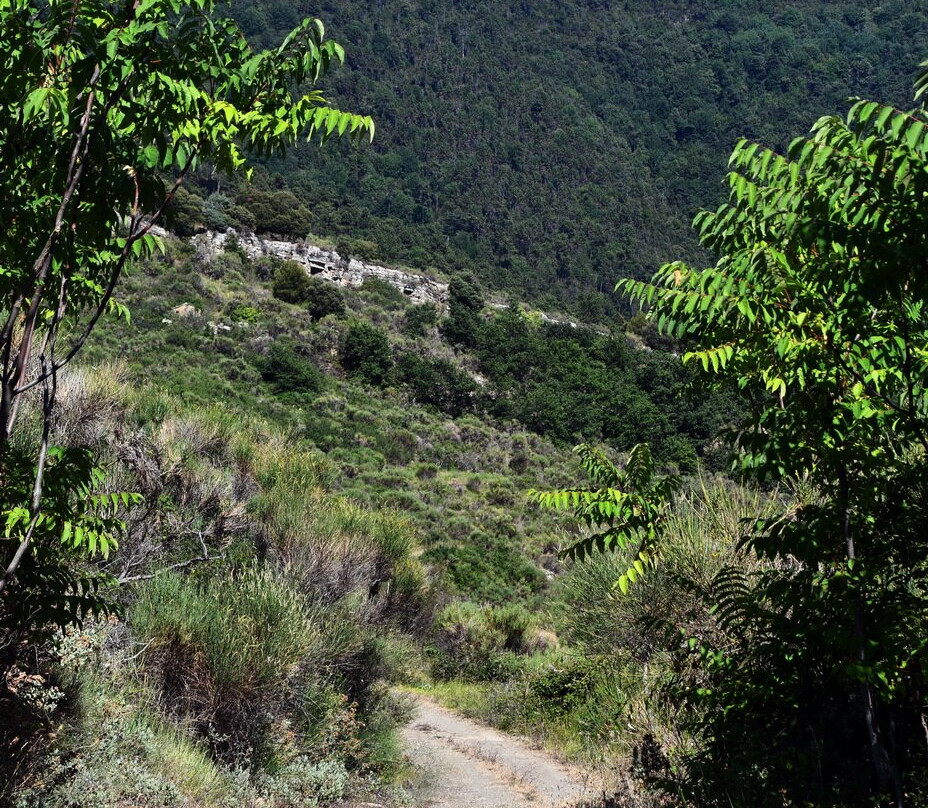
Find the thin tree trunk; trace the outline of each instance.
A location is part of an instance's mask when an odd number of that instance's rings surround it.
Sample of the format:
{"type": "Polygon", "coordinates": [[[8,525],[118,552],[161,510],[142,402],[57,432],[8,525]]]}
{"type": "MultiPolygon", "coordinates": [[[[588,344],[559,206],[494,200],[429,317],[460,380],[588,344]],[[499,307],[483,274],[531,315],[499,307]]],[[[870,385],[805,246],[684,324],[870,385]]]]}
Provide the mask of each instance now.
{"type": "MultiPolygon", "coordinates": [[[[872,764],[881,787],[891,791],[893,808],[904,808],[904,799],[901,776],[897,764],[884,739],[876,696],[869,682],[862,681],[860,687],[872,764]]],[[[839,473],[841,505],[843,513],[843,532],[846,548],[846,555],[849,563],[857,560],[850,510],[850,489],[847,471],[843,468],[839,473]]],[[[866,636],[864,614],[864,600],[863,593],[858,591],[855,596],[854,619],[854,630],[857,643],[857,659],[861,666],[866,665],[866,636]]]]}

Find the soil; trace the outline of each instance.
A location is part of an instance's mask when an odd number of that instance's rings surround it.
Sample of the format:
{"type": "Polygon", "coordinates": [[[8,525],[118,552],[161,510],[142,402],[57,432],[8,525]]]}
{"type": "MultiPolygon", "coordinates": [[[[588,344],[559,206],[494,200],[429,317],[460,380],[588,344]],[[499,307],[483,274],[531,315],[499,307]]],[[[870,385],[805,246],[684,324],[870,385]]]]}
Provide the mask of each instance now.
{"type": "Polygon", "coordinates": [[[563,808],[591,795],[591,789],[583,776],[545,752],[531,747],[528,743],[462,717],[426,698],[417,695],[415,716],[402,733],[406,751],[411,764],[421,775],[414,797],[416,808],[563,808]]]}

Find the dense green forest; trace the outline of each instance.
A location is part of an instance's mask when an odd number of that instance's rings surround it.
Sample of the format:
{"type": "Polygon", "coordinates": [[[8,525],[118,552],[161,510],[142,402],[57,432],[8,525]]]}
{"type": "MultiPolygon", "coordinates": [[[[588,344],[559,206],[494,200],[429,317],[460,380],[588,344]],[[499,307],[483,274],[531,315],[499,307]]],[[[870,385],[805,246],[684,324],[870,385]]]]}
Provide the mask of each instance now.
{"type": "MultiPolygon", "coordinates": [[[[569,304],[586,317],[601,317],[612,308],[590,290],[610,294],[617,277],[646,275],[661,262],[677,255],[697,255],[689,221],[699,207],[715,207],[725,196],[720,182],[732,141],[741,135],[781,148],[826,110],[839,109],[850,96],[877,97],[904,106],[928,33],[928,6],[923,2],[794,2],[775,4],[748,1],[461,3],[275,2],[231,3],[247,34],[269,41],[277,40],[304,15],[318,15],[348,51],[348,64],[326,83],[331,100],[374,115],[379,129],[372,148],[295,149],[285,160],[273,162],[259,183],[265,191],[291,189],[310,213],[296,228],[347,239],[357,253],[445,270],[472,269],[489,288],[503,288],[555,310],[569,304]]],[[[250,190],[238,192],[246,208],[250,190]]]]}

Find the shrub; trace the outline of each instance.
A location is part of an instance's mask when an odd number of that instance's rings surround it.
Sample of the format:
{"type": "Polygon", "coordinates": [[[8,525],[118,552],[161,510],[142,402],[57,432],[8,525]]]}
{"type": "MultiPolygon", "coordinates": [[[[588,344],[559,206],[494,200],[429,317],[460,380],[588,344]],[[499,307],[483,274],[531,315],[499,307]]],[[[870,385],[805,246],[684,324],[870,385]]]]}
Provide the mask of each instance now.
{"type": "Polygon", "coordinates": [[[292,806],[315,806],[320,804],[328,804],[342,799],[348,784],[348,773],[342,761],[325,761],[313,764],[306,757],[299,757],[259,782],[261,790],[277,804],[292,806]]]}
{"type": "Polygon", "coordinates": [[[420,480],[428,480],[437,478],[438,468],[434,463],[421,463],[416,466],[415,473],[416,478],[420,480]]]}
{"type": "Polygon", "coordinates": [[[378,259],[380,255],[380,247],[376,242],[369,240],[359,239],[343,236],[338,239],[336,243],[336,248],[339,254],[346,259],[353,257],[357,258],[363,261],[373,261],[378,259]]]}
{"type": "Polygon", "coordinates": [[[255,222],[253,214],[246,208],[236,204],[234,200],[223,193],[214,193],[208,197],[202,207],[204,222],[209,229],[223,231],[231,227],[236,229],[253,230],[255,222]]]}
{"type": "Polygon", "coordinates": [[[252,324],[256,323],[259,319],[261,313],[259,309],[243,302],[235,302],[228,307],[229,318],[234,322],[240,323],[242,322],[252,324]]]}
{"type": "Polygon", "coordinates": [[[415,546],[413,529],[406,518],[388,511],[370,511],[345,498],[330,496],[315,488],[313,479],[295,471],[295,465],[288,460],[279,470],[273,486],[255,506],[264,523],[269,552],[298,584],[302,591],[311,593],[319,603],[331,604],[350,596],[368,600],[369,618],[395,618],[404,628],[417,629],[431,617],[424,586],[424,571],[413,555],[415,546]]]}
{"type": "Polygon", "coordinates": [[[313,612],[309,602],[294,587],[269,571],[249,570],[240,575],[226,575],[200,583],[171,572],[157,575],[141,592],[131,611],[130,622],[138,637],[148,643],[144,654],[147,668],[155,680],[165,708],[192,722],[216,753],[228,759],[265,747],[270,720],[283,709],[289,678],[320,636],[310,619],[313,612]]]}
{"type": "Polygon", "coordinates": [[[289,303],[298,304],[306,301],[309,289],[310,279],[304,268],[299,264],[293,261],[283,261],[275,270],[272,290],[274,297],[289,303]]]}
{"type": "Polygon", "coordinates": [[[478,386],[471,376],[445,360],[428,360],[411,353],[403,353],[397,363],[396,372],[397,378],[408,386],[417,403],[433,406],[445,413],[455,417],[473,409],[478,386]]]}
{"type": "Polygon", "coordinates": [[[583,705],[595,685],[594,660],[582,658],[573,658],[562,661],[557,667],[552,666],[530,676],[528,680],[529,690],[536,705],[544,712],[550,715],[563,715],[583,705]]]}
{"type": "Polygon", "coordinates": [[[299,354],[292,344],[286,341],[273,342],[261,363],[262,378],[274,386],[275,392],[282,393],[318,393],[324,387],[324,377],[312,362],[299,354]]]}
{"type": "Polygon", "coordinates": [[[245,269],[246,260],[238,249],[228,249],[228,244],[226,249],[220,254],[213,258],[204,268],[205,273],[212,278],[234,279],[236,276],[241,277],[245,269]]]}
{"type": "Polygon", "coordinates": [[[480,312],[484,306],[479,287],[472,276],[457,276],[449,283],[449,315],[442,326],[442,334],[449,343],[467,348],[474,348],[478,342],[478,333],[481,326],[480,312]]]}
{"type": "Polygon", "coordinates": [[[436,645],[432,654],[433,675],[440,679],[458,679],[474,681],[485,681],[507,678],[519,670],[519,665],[514,655],[528,650],[526,635],[534,622],[532,616],[522,606],[484,607],[469,601],[455,601],[444,608],[436,617],[435,626],[436,645]]]}
{"type": "Polygon", "coordinates": [[[205,226],[204,202],[200,196],[180,186],[168,207],[166,214],[167,226],[177,235],[183,237],[189,237],[203,230],[205,226]]]}
{"type": "Polygon", "coordinates": [[[689,636],[704,634],[716,623],[707,606],[701,602],[699,593],[711,590],[716,574],[728,564],[750,564],[750,559],[737,553],[736,546],[750,520],[762,517],[771,507],[763,496],[721,480],[701,480],[698,488],[680,499],[677,509],[669,518],[666,541],[658,564],[622,597],[614,597],[615,584],[634,558],[631,552],[619,551],[589,558],[573,565],[563,581],[565,597],[570,609],[565,613],[567,636],[591,655],[629,654],[644,664],[665,647],[663,633],[655,630],[656,624],[674,627],[689,636]]]}
{"type": "Polygon", "coordinates": [[[526,596],[541,589],[545,582],[544,574],[523,556],[511,539],[477,530],[471,532],[464,543],[458,545],[442,544],[429,548],[423,557],[430,562],[446,565],[447,580],[457,592],[476,598],[499,603],[520,596],[526,596]]]}
{"type": "Polygon", "coordinates": [[[489,619],[492,625],[503,637],[503,646],[506,650],[518,653],[524,653],[528,651],[528,634],[533,627],[535,622],[532,614],[519,604],[506,604],[491,609],[489,613],[489,619]]]}
{"type": "Polygon", "coordinates": [[[366,277],[360,288],[361,295],[370,302],[388,311],[401,309],[407,305],[407,301],[401,290],[389,282],[376,277],[366,277]]]}
{"type": "Polygon", "coordinates": [[[414,306],[406,310],[403,326],[403,332],[410,336],[423,336],[427,333],[428,329],[437,324],[439,316],[438,308],[434,304],[428,303],[414,306]]]}
{"type": "Polygon", "coordinates": [[[328,315],[340,315],[344,313],[345,309],[344,297],[341,291],[334,283],[316,278],[309,278],[303,298],[307,308],[313,320],[318,320],[328,315]]]}
{"type": "Polygon", "coordinates": [[[455,601],[448,605],[436,616],[435,627],[436,647],[432,659],[433,675],[439,679],[460,679],[466,681],[485,681],[497,678],[501,672],[500,652],[504,649],[505,637],[489,619],[487,609],[470,601],[455,601]]]}
{"type": "Polygon", "coordinates": [[[263,191],[248,187],[246,192],[237,197],[240,204],[252,212],[254,231],[263,233],[268,232],[296,238],[304,238],[311,229],[311,216],[308,210],[291,191],[284,190],[274,191],[263,191]]]}
{"type": "Polygon", "coordinates": [[[385,382],[393,363],[386,332],[366,322],[357,322],[350,327],[344,341],[341,353],[342,365],[349,374],[360,378],[370,384],[379,385],[385,382]]]}
{"type": "Polygon", "coordinates": [[[267,281],[272,280],[283,262],[279,258],[269,255],[262,255],[254,260],[252,265],[255,273],[258,278],[263,281],[267,281]]]}

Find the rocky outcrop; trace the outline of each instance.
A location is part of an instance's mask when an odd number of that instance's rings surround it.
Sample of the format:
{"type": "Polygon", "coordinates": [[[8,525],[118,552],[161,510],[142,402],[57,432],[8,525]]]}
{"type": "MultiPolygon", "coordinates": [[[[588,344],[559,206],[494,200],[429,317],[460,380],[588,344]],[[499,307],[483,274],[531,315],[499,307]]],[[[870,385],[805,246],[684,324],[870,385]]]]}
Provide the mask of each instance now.
{"type": "Polygon", "coordinates": [[[253,260],[264,256],[293,261],[304,267],[309,275],[325,279],[346,287],[359,288],[366,280],[374,278],[396,287],[414,303],[433,303],[444,309],[447,305],[448,285],[429,277],[364,262],[357,259],[341,256],[338,252],[302,242],[280,241],[261,237],[254,234],[240,234],[231,229],[226,234],[209,231],[195,235],[190,239],[204,263],[210,261],[225,249],[227,237],[236,238],[244,253],[253,260]]]}

